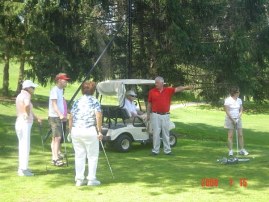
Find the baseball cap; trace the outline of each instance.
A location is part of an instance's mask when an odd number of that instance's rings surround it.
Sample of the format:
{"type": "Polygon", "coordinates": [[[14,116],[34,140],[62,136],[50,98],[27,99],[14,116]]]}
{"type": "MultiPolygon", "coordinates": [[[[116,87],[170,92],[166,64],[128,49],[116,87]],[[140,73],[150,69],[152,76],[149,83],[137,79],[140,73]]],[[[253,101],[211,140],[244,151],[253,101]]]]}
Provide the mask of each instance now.
{"type": "Polygon", "coordinates": [[[135,92],[132,90],[130,90],[126,92],[126,95],[135,96],[137,96],[135,92]]]}
{"type": "Polygon", "coordinates": [[[64,73],[60,73],[56,75],[55,80],[57,81],[61,79],[62,80],[69,80],[70,78],[64,73]]]}
{"type": "Polygon", "coordinates": [[[32,87],[36,88],[38,85],[34,83],[30,80],[25,80],[22,85],[23,90],[24,89],[27,88],[32,87]]]}

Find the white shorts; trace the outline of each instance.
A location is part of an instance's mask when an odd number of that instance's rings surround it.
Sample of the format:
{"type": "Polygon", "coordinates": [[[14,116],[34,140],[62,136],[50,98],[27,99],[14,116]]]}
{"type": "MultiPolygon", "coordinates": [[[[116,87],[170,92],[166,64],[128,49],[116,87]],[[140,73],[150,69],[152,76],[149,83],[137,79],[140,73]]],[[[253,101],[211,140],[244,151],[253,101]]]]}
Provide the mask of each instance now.
{"type": "MultiPolygon", "coordinates": [[[[224,128],[229,129],[235,129],[235,125],[233,121],[229,118],[227,117],[225,117],[224,128]]],[[[237,128],[242,128],[242,122],[241,118],[240,118],[237,123],[237,128]]]]}

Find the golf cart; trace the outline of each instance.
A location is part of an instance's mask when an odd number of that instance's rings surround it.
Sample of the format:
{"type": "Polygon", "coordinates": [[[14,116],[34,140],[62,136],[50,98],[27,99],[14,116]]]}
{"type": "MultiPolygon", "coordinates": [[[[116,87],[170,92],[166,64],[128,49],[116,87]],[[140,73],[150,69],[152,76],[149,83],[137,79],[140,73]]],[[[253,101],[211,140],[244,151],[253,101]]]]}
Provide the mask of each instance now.
{"type": "MultiPolygon", "coordinates": [[[[130,150],[132,142],[139,142],[144,144],[152,142],[152,130],[149,123],[139,117],[135,117],[131,119],[128,112],[124,107],[125,101],[125,95],[126,91],[131,89],[135,91],[138,95],[136,102],[137,109],[141,111],[146,111],[146,102],[147,98],[148,90],[154,86],[155,82],[154,80],[136,79],[123,79],[121,80],[109,80],[98,83],[97,88],[97,93],[102,107],[103,119],[103,123],[102,130],[104,137],[103,139],[106,145],[121,152],[126,152],[130,150]],[[144,103],[144,106],[141,105],[144,103]]],[[[177,136],[171,132],[172,129],[175,128],[175,124],[172,122],[170,122],[170,142],[171,147],[175,146],[177,142],[177,136]]]]}

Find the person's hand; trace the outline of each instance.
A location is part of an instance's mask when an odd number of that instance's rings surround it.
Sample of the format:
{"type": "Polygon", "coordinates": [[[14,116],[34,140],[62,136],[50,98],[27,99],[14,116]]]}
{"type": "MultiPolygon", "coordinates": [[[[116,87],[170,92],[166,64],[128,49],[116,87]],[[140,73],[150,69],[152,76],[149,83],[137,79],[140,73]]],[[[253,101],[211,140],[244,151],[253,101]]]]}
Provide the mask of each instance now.
{"type": "Polygon", "coordinates": [[[102,141],[103,137],[103,134],[100,132],[98,132],[97,137],[99,141],[102,141]]]}
{"type": "Polygon", "coordinates": [[[237,118],[233,119],[232,119],[235,126],[238,122],[240,120],[237,118]]]}
{"type": "Polygon", "coordinates": [[[27,120],[29,116],[27,115],[29,114],[25,113],[23,115],[23,119],[26,120],[27,120]]]}
{"type": "Polygon", "coordinates": [[[59,117],[61,121],[64,121],[65,117],[62,113],[59,117]]]}
{"type": "Polygon", "coordinates": [[[189,90],[194,90],[196,88],[194,87],[196,86],[192,85],[187,86],[189,87],[189,90]]]}
{"type": "Polygon", "coordinates": [[[38,117],[37,116],[37,121],[41,126],[42,120],[42,119],[38,117]]]}

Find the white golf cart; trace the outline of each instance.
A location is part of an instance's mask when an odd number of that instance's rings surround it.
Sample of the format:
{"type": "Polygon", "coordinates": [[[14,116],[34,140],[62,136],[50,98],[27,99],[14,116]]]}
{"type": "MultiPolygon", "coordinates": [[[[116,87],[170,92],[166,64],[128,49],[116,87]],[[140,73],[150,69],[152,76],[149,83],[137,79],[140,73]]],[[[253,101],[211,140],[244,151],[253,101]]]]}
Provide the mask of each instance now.
{"type": "MultiPolygon", "coordinates": [[[[137,117],[130,119],[129,114],[124,107],[125,101],[125,96],[126,90],[135,90],[138,95],[136,102],[137,108],[141,111],[146,111],[146,99],[148,90],[154,86],[155,82],[154,80],[136,79],[124,79],[122,80],[109,80],[98,83],[97,87],[97,91],[100,101],[102,107],[103,117],[103,124],[102,131],[104,135],[103,139],[108,146],[113,148],[121,152],[126,152],[130,150],[132,142],[137,142],[144,143],[152,142],[152,135],[150,127],[150,123],[145,123],[141,118],[137,117]],[[144,96],[140,95],[144,92],[144,96]],[[144,101],[140,99],[144,97],[144,101]],[[114,101],[114,105],[110,103],[114,101]],[[144,106],[141,105],[144,103],[144,106]]],[[[171,132],[172,129],[175,128],[175,124],[172,122],[170,123],[170,143],[171,147],[175,146],[177,142],[177,136],[171,132]]]]}

